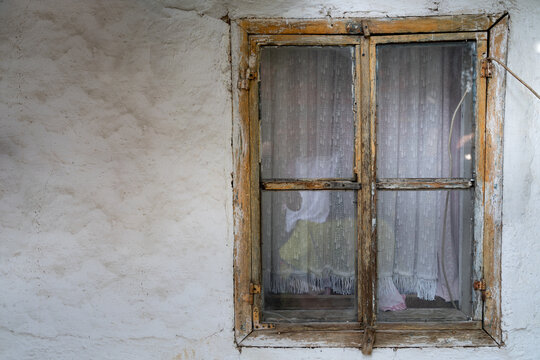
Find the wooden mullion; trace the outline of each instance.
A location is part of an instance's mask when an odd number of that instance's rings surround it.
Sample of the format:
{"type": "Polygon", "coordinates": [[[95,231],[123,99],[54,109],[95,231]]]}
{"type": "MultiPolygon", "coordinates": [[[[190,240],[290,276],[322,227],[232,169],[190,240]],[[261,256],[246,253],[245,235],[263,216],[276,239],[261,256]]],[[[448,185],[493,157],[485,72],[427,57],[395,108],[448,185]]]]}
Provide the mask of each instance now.
{"type": "Polygon", "coordinates": [[[361,188],[361,184],[353,181],[333,180],[280,180],[266,181],[267,180],[261,182],[261,189],[266,190],[357,190],[361,188]]]}
{"type": "Polygon", "coordinates": [[[474,187],[474,181],[471,179],[444,179],[412,178],[385,178],[383,179],[378,179],[376,183],[377,189],[382,190],[434,190],[457,189],[469,189],[474,187]]]}
{"type": "Polygon", "coordinates": [[[361,148],[361,167],[360,176],[362,187],[359,199],[361,204],[360,223],[361,236],[360,247],[360,254],[358,263],[359,269],[359,314],[365,327],[369,328],[373,326],[375,321],[376,283],[376,229],[373,222],[375,215],[375,162],[375,132],[374,121],[375,111],[374,104],[375,91],[374,87],[375,54],[371,45],[369,38],[362,38],[360,59],[361,67],[360,91],[361,95],[361,137],[362,141],[361,148]]]}

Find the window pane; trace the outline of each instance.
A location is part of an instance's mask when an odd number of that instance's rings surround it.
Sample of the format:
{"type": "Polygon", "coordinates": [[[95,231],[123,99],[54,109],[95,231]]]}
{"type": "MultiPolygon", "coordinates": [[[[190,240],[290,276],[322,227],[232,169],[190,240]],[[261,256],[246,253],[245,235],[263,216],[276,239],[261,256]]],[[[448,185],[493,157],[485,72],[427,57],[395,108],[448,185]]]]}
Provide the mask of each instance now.
{"type": "Polygon", "coordinates": [[[454,42],[452,43],[401,44],[379,45],[377,49],[377,174],[379,178],[463,177],[472,178],[474,133],[473,126],[475,85],[474,87],[475,42],[454,42]],[[451,121],[454,111],[465,93],[465,98],[457,113],[452,127],[451,121]],[[452,133],[450,145],[451,159],[449,155],[448,142],[452,128],[452,133]]]}
{"type": "Polygon", "coordinates": [[[320,47],[290,46],[288,47],[264,47],[261,52],[260,75],[261,159],[261,174],[263,179],[322,178],[353,178],[354,135],[353,94],[353,48],[330,46],[320,47]]]}
{"type": "Polygon", "coordinates": [[[261,201],[262,241],[262,260],[264,304],[263,317],[268,321],[280,322],[309,321],[355,321],[356,317],[356,191],[263,191],[261,201]]]}
{"type": "Polygon", "coordinates": [[[377,212],[378,273],[378,304],[380,321],[396,321],[465,320],[471,316],[472,244],[473,190],[452,190],[450,191],[378,191],[377,212]]]}

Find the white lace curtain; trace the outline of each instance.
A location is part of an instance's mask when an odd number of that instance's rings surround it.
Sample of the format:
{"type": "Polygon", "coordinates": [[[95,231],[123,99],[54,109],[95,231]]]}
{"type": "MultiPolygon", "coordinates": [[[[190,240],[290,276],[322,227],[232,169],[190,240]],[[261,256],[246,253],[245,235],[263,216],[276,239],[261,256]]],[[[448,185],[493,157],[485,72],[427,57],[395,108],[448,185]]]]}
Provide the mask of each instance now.
{"type": "MultiPolygon", "coordinates": [[[[354,132],[353,93],[353,49],[349,47],[271,47],[263,49],[261,59],[261,83],[260,94],[262,143],[261,152],[261,179],[353,178],[354,132]]],[[[356,200],[355,191],[281,191],[277,192],[263,192],[261,208],[263,260],[263,281],[266,291],[273,293],[311,293],[330,292],[340,294],[352,294],[356,285],[355,267],[356,251],[355,228],[356,200]]]]}
{"type": "MultiPolygon", "coordinates": [[[[352,178],[354,146],[353,79],[353,60],[351,47],[270,47],[262,51],[260,100],[261,110],[261,175],[263,180],[310,178],[352,178]]],[[[451,147],[454,157],[451,165],[448,160],[447,143],[451,116],[463,93],[472,80],[471,46],[447,43],[436,46],[383,46],[378,53],[378,99],[377,148],[378,178],[417,177],[449,177],[467,177],[471,176],[472,134],[471,117],[473,105],[471,95],[466,99],[455,121],[451,147]]],[[[301,293],[326,291],[338,294],[352,294],[355,288],[356,230],[356,194],[352,191],[263,191],[261,207],[263,266],[263,281],[266,291],[274,293],[301,293]]],[[[403,294],[415,294],[424,299],[432,299],[437,295],[450,299],[441,274],[441,245],[445,192],[433,191],[390,192],[381,190],[378,195],[378,237],[379,305],[382,310],[395,310],[404,308],[403,294]]],[[[445,268],[454,300],[459,297],[459,266],[463,229],[470,214],[464,208],[466,193],[451,192],[446,227],[445,268]]]]}
{"type": "MultiPolygon", "coordinates": [[[[391,45],[378,47],[377,94],[377,178],[419,178],[472,177],[472,93],[467,96],[454,121],[451,143],[452,163],[448,154],[448,143],[452,115],[462,96],[472,85],[472,48],[469,44],[391,45]]],[[[433,300],[437,294],[447,300],[460,300],[460,252],[467,241],[463,242],[464,227],[470,224],[470,193],[465,191],[450,191],[445,227],[444,222],[446,191],[379,191],[377,216],[378,246],[378,301],[380,310],[397,310],[405,308],[404,294],[416,294],[420,299],[433,300]],[[443,228],[445,228],[445,246],[442,250],[443,228]],[[448,287],[444,278],[444,272],[448,281],[448,287]]]]}

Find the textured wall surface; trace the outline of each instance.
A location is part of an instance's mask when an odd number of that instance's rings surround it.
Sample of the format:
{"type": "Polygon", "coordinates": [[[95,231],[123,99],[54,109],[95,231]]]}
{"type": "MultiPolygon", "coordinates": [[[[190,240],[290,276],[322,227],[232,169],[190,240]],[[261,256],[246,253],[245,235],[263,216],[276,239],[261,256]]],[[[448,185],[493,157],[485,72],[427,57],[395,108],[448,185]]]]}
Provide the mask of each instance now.
{"type": "MultiPolygon", "coordinates": [[[[452,14],[510,11],[509,66],[540,90],[540,7],[537,0],[509,1],[463,1],[393,0],[374,2],[327,1],[175,0],[117,0],[85,1],[63,0],[0,0],[0,239],[0,359],[359,359],[362,353],[354,349],[236,349],[233,344],[231,139],[232,111],[230,88],[229,27],[220,17],[262,16],[317,17],[452,14]]],[[[539,273],[540,251],[538,215],[540,211],[540,103],[516,81],[509,78],[507,88],[504,149],[503,326],[506,346],[500,349],[437,349],[375,350],[372,359],[444,359],[536,359],[540,351],[540,280],[539,273]]]]}

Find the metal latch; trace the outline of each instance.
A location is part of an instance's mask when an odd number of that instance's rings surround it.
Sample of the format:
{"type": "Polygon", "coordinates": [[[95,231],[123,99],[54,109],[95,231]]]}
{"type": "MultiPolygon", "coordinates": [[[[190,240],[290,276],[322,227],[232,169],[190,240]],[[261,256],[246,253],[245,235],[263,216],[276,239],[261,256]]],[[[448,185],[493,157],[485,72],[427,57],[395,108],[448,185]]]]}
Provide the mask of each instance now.
{"type": "Polygon", "coordinates": [[[492,76],[493,69],[493,65],[490,60],[486,59],[482,59],[481,62],[481,67],[480,76],[483,78],[491,78],[492,76]]]}
{"type": "Polygon", "coordinates": [[[480,280],[477,280],[473,282],[473,287],[475,291],[480,291],[481,293],[482,302],[483,301],[485,301],[486,295],[486,289],[487,287],[484,279],[480,280]]]}

